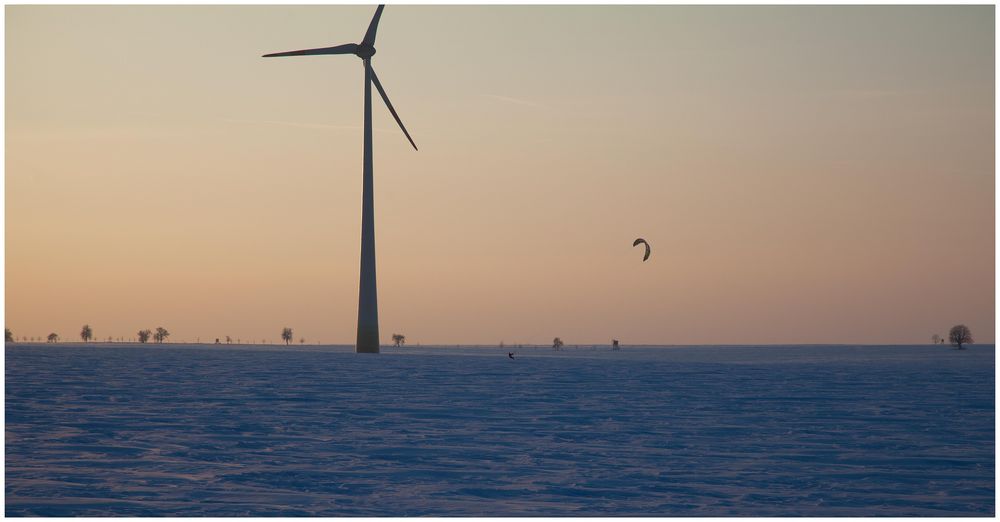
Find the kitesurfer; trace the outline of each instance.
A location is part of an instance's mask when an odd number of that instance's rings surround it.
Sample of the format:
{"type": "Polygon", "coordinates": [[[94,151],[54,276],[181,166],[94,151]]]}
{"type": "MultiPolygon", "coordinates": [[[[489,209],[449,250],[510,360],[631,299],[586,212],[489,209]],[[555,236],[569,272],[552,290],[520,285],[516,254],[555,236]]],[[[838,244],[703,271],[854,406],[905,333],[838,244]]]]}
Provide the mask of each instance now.
{"type": "Polygon", "coordinates": [[[645,261],[649,258],[651,251],[650,245],[645,240],[641,238],[637,238],[633,243],[633,247],[638,246],[640,243],[645,245],[645,251],[643,261],[645,261]]]}

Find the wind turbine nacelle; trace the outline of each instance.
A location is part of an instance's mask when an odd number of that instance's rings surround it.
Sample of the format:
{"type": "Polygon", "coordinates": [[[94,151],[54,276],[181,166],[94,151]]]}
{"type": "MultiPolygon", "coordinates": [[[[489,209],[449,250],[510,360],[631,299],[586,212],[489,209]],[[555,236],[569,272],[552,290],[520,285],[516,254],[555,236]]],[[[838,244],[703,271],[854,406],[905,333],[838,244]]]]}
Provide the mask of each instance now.
{"type": "Polygon", "coordinates": [[[368,44],[359,44],[357,48],[354,53],[359,57],[363,59],[369,59],[376,53],[376,49],[372,45],[368,44]]]}

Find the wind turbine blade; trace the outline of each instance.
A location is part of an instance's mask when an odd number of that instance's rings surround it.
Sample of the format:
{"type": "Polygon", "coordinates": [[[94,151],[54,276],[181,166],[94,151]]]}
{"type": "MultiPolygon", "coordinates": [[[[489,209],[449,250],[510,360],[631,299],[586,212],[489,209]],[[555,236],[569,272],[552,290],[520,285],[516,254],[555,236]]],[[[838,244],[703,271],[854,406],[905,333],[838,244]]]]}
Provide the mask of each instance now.
{"type": "Polygon", "coordinates": [[[332,47],[301,50],[276,53],[266,54],[262,57],[278,57],[289,56],[312,55],[352,54],[357,50],[358,46],[359,45],[351,43],[332,47]]]}
{"type": "Polygon", "coordinates": [[[362,41],[363,44],[373,45],[375,41],[377,28],[384,5],[379,5],[377,8],[369,27],[362,41]]]}
{"type": "Polygon", "coordinates": [[[416,151],[417,147],[407,131],[401,120],[394,109],[387,95],[378,79],[374,69],[371,69],[371,77],[375,86],[380,94],[391,113],[409,141],[416,151]]]}

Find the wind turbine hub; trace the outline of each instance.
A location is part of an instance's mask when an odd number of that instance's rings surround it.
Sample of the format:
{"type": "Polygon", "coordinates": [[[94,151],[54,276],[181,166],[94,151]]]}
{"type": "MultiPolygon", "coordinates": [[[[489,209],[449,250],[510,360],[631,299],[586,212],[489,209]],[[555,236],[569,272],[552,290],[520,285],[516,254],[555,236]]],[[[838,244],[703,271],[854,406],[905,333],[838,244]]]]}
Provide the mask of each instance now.
{"type": "Polygon", "coordinates": [[[359,44],[354,54],[363,59],[368,59],[372,57],[376,52],[376,50],[372,44],[359,44]]]}

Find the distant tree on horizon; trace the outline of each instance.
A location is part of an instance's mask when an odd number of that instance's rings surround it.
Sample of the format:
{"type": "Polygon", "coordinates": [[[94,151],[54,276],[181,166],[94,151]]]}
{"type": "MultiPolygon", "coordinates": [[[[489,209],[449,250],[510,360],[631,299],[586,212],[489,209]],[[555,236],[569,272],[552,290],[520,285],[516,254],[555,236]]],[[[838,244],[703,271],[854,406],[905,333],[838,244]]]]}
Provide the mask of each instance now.
{"type": "Polygon", "coordinates": [[[57,333],[50,333],[47,337],[47,342],[52,343],[56,343],[59,339],[59,337],[57,333]]]}
{"type": "Polygon", "coordinates": [[[559,350],[564,346],[564,342],[558,337],[555,337],[553,341],[553,349],[555,350],[559,350]]]}
{"type": "Polygon", "coordinates": [[[5,342],[14,342],[13,334],[9,328],[5,328],[5,342]]]}
{"type": "Polygon", "coordinates": [[[167,330],[162,327],[157,327],[156,331],[153,336],[154,340],[158,343],[162,343],[170,334],[167,330]]]}
{"type": "Polygon", "coordinates": [[[292,328],[284,327],[281,334],[281,338],[286,342],[286,347],[293,338],[293,332],[292,328]]]}
{"type": "Polygon", "coordinates": [[[967,326],[961,324],[952,327],[949,333],[949,340],[951,344],[959,349],[964,349],[963,344],[970,344],[974,342],[971,332],[967,326]]]}
{"type": "Polygon", "coordinates": [[[231,337],[227,335],[225,338],[226,342],[226,344],[231,344],[231,337]]]}
{"type": "Polygon", "coordinates": [[[400,346],[405,344],[406,339],[405,335],[397,334],[393,333],[395,334],[392,334],[392,339],[396,347],[400,347],[400,346]]]}
{"type": "Polygon", "coordinates": [[[140,343],[147,343],[152,333],[149,329],[144,329],[137,332],[138,338],[140,343]]]}
{"type": "Polygon", "coordinates": [[[89,324],[85,324],[81,330],[80,335],[84,342],[89,342],[89,340],[93,338],[93,332],[89,324]]]}
{"type": "Polygon", "coordinates": [[[301,345],[305,343],[305,338],[303,337],[301,337],[299,341],[301,345]]]}
{"type": "Polygon", "coordinates": [[[932,344],[939,344],[941,338],[938,334],[934,334],[931,336],[932,344]]]}

